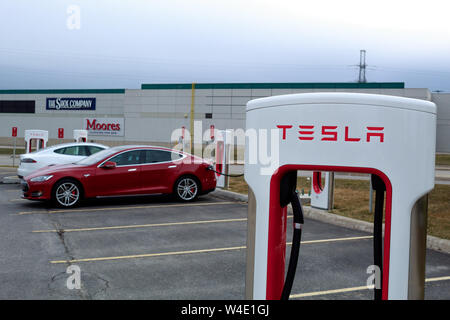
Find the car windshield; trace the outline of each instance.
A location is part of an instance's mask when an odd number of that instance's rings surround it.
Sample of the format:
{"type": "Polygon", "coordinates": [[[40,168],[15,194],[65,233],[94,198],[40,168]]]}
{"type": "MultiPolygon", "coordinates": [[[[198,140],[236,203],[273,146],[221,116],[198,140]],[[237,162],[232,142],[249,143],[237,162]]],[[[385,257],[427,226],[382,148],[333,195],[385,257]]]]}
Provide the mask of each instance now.
{"type": "Polygon", "coordinates": [[[81,165],[91,165],[98,162],[111,155],[118,151],[117,150],[116,148],[110,148],[98,152],[81,160],[77,162],[76,163],[76,164],[81,165]]]}

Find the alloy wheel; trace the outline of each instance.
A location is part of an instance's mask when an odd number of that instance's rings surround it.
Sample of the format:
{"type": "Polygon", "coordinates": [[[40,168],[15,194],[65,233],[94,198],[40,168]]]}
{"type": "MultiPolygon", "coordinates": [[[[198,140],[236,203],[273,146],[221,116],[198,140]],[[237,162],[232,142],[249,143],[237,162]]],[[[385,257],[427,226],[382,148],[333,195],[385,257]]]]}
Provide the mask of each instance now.
{"type": "Polygon", "coordinates": [[[187,178],[183,178],[178,182],[177,187],[177,194],[180,199],[185,201],[189,201],[194,199],[197,195],[198,191],[198,185],[196,181],[194,179],[186,177],[187,178]]]}
{"type": "Polygon", "coordinates": [[[58,186],[55,193],[55,196],[58,203],[63,206],[68,207],[75,205],[78,201],[80,197],[80,191],[78,187],[75,183],[71,182],[65,182],[58,186]]]}

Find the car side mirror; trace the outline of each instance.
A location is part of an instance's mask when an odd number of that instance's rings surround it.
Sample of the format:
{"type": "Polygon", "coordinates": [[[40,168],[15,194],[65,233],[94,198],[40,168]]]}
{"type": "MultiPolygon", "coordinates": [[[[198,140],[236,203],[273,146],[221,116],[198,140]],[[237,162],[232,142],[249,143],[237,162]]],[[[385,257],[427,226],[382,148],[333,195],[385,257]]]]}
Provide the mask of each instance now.
{"type": "Polygon", "coordinates": [[[116,168],[116,162],[108,161],[104,163],[101,167],[102,168],[107,169],[111,169],[116,168]]]}

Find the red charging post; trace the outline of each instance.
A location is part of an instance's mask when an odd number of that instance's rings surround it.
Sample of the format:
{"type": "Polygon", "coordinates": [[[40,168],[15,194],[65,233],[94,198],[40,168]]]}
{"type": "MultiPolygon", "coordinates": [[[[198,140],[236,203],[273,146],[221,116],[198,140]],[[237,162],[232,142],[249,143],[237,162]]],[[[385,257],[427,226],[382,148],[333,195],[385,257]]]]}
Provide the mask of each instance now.
{"type": "Polygon", "coordinates": [[[15,166],[15,162],[16,148],[16,141],[18,129],[17,127],[12,127],[12,136],[14,139],[13,156],[13,167],[15,166]]]}
{"type": "Polygon", "coordinates": [[[211,141],[213,141],[215,136],[214,135],[215,126],[214,125],[210,125],[210,137],[211,141]]]}
{"type": "MultiPolygon", "coordinates": [[[[64,139],[64,128],[58,128],[58,139],[64,139]]],[[[58,142],[61,143],[61,142],[62,141],[58,142]]]]}

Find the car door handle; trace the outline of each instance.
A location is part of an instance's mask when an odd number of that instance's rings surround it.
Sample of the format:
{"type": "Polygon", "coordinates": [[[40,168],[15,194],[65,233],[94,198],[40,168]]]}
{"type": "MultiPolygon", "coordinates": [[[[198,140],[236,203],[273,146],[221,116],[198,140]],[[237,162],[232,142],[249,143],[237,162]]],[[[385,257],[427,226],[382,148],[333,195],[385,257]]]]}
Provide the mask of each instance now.
{"type": "Polygon", "coordinates": [[[132,172],[138,170],[135,168],[131,168],[133,169],[128,169],[128,172],[132,172]]]}
{"type": "Polygon", "coordinates": [[[174,165],[170,165],[172,166],[168,166],[168,168],[176,168],[178,166],[174,165]]]}

